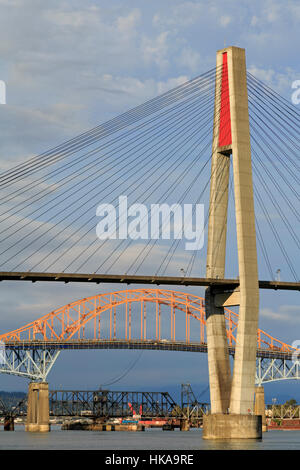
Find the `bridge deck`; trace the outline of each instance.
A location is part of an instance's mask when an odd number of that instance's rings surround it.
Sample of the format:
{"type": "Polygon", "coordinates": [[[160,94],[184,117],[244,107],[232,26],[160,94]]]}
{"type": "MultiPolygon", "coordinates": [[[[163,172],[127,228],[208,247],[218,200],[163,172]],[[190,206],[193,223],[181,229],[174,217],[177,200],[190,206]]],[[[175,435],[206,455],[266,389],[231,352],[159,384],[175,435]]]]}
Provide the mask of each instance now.
{"type": "MultiPolygon", "coordinates": [[[[17,281],[28,281],[35,282],[39,281],[46,282],[62,282],[66,283],[73,282],[108,283],[136,284],[169,285],[198,286],[212,286],[217,288],[236,289],[239,285],[239,279],[218,279],[190,277],[149,276],[122,275],[102,274],[52,273],[26,272],[0,272],[0,281],[8,280],[17,281]]],[[[263,280],[259,282],[259,288],[263,289],[286,290],[300,290],[300,282],[292,282],[270,281],[263,280]]]]}
{"type": "MultiPolygon", "coordinates": [[[[80,349],[132,349],[155,350],[198,352],[207,353],[207,343],[188,343],[184,342],[163,340],[164,341],[148,340],[106,340],[80,340],[58,341],[45,341],[41,340],[21,341],[12,341],[5,343],[5,348],[10,349],[31,350],[35,349],[39,350],[44,349],[65,350],[80,349]]],[[[277,359],[285,359],[287,360],[292,358],[292,353],[275,349],[262,348],[257,350],[257,357],[277,359]]],[[[235,349],[234,347],[229,347],[229,354],[234,355],[235,349]]]]}

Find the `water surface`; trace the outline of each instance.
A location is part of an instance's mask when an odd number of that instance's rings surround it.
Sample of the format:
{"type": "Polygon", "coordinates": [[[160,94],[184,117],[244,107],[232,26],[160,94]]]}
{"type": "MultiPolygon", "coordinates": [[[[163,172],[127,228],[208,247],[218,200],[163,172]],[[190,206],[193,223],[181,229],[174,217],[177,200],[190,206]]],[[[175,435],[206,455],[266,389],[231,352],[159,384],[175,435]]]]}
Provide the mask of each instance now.
{"type": "Polygon", "coordinates": [[[0,450],[7,450],[102,450],[142,450],[147,449],[164,450],[215,450],[300,450],[300,431],[281,431],[273,430],[263,434],[263,441],[207,441],[202,439],[202,429],[193,429],[189,432],[171,431],[165,431],[153,429],[149,429],[144,432],[124,432],[62,431],[59,426],[52,426],[51,433],[26,433],[23,425],[17,425],[14,432],[4,432],[2,425],[0,432],[0,450]]]}

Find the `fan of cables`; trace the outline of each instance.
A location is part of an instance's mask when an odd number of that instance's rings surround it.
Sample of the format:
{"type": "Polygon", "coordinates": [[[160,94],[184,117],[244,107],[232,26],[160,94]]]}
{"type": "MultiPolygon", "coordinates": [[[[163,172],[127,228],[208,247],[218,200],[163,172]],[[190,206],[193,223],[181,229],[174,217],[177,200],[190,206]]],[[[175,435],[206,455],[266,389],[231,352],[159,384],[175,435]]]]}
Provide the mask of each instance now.
{"type": "MultiPolygon", "coordinates": [[[[185,250],[184,243],[174,219],[169,240],[159,236],[151,237],[148,228],[149,222],[147,214],[139,217],[139,226],[128,225],[128,235],[99,239],[96,232],[98,220],[97,209],[100,204],[116,208],[116,226],[125,218],[119,205],[120,196],[126,196],[129,205],[142,204],[150,208],[154,205],[192,205],[193,209],[189,216],[194,220],[196,208],[201,203],[206,208],[202,230],[206,232],[209,216],[209,195],[211,172],[212,139],[215,125],[219,124],[218,113],[220,98],[215,91],[215,84],[223,72],[219,66],[88,131],[0,174],[0,188],[2,192],[0,206],[0,262],[2,271],[70,272],[148,274],[163,274],[205,277],[205,249],[185,250]],[[138,229],[149,236],[134,237],[138,229]]],[[[280,266],[285,275],[298,281],[297,260],[300,245],[297,224],[299,220],[299,111],[269,87],[249,73],[247,73],[255,203],[260,276],[274,279],[276,267],[280,266]]],[[[232,176],[229,183],[229,209],[234,215],[234,197],[232,176]]],[[[171,215],[161,215],[158,232],[162,235],[171,215]]],[[[229,245],[235,237],[234,221],[228,224],[228,240],[229,245]]]]}

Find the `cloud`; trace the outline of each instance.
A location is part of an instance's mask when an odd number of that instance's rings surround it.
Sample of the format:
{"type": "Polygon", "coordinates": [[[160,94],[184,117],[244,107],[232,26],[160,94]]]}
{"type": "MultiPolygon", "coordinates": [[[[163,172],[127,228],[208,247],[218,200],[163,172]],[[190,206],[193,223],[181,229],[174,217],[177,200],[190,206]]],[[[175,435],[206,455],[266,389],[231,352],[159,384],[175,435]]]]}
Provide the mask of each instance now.
{"type": "Polygon", "coordinates": [[[24,2],[19,2],[16,9],[7,8],[5,22],[4,15],[0,16],[0,48],[2,60],[6,65],[6,72],[2,77],[7,85],[7,105],[0,110],[3,123],[1,135],[2,141],[3,168],[33,154],[37,154],[110,118],[151,98],[173,86],[183,82],[188,76],[181,73],[164,77],[157,77],[155,70],[166,71],[170,66],[169,58],[171,51],[169,32],[165,31],[155,34],[141,28],[142,16],[141,10],[137,8],[101,8],[90,2],[80,6],[75,2],[68,4],[53,1],[51,5],[31,0],[27,0],[26,8],[24,2]],[[37,8],[39,9],[39,21],[35,22],[30,20],[37,8]],[[12,30],[16,31],[15,36],[10,35],[12,30]]]}
{"type": "Polygon", "coordinates": [[[292,84],[299,76],[295,70],[290,67],[286,67],[284,71],[277,71],[273,68],[265,68],[252,65],[248,69],[250,73],[260,80],[264,82],[279,93],[283,95],[288,93],[292,94],[292,84]]]}
{"type": "Polygon", "coordinates": [[[277,310],[275,310],[271,308],[261,308],[260,313],[263,317],[282,322],[299,323],[300,321],[300,306],[298,305],[280,305],[277,310]]]}
{"type": "Polygon", "coordinates": [[[100,22],[100,9],[96,7],[86,7],[88,8],[75,11],[69,10],[55,9],[51,10],[51,9],[45,11],[44,18],[45,18],[56,26],[70,27],[76,29],[84,27],[98,27],[100,22]]]}
{"type": "Polygon", "coordinates": [[[198,22],[200,17],[207,15],[207,10],[209,10],[209,5],[198,2],[199,3],[189,2],[180,2],[165,13],[156,13],[153,17],[153,23],[155,26],[164,27],[167,25],[169,26],[173,26],[177,28],[183,27],[185,28],[198,22]]]}
{"type": "Polygon", "coordinates": [[[178,57],[177,62],[182,68],[185,68],[194,74],[198,72],[200,68],[201,60],[201,55],[196,51],[190,47],[184,47],[181,52],[180,56],[178,57]]]}
{"type": "Polygon", "coordinates": [[[141,13],[139,9],[134,9],[126,16],[121,16],[117,18],[116,23],[118,32],[124,35],[129,36],[130,36],[135,33],[135,30],[137,25],[141,18],[141,13]]]}
{"type": "Polygon", "coordinates": [[[232,18],[228,15],[223,15],[225,16],[221,16],[220,21],[219,19],[221,26],[226,27],[232,22],[232,18]]]}
{"type": "Polygon", "coordinates": [[[154,63],[159,66],[159,68],[164,70],[168,67],[169,63],[168,58],[169,47],[168,43],[169,31],[164,31],[154,38],[144,37],[142,39],[142,46],[143,56],[146,64],[151,65],[149,64],[154,63]]]}
{"type": "MultiPolygon", "coordinates": [[[[298,55],[300,6],[298,1],[287,0],[283,5],[279,0],[244,2],[228,1],[214,0],[209,3],[202,1],[169,0],[146,2],[78,1],[63,2],[56,0],[49,3],[39,0],[0,0],[0,32],[1,78],[7,85],[7,105],[0,107],[1,129],[1,144],[0,164],[2,169],[8,169],[13,164],[47,149],[121,113],[189,79],[191,74],[199,75],[215,66],[215,51],[223,47],[224,42],[246,48],[248,66],[251,72],[281,93],[290,97],[292,80],[299,79],[298,55]]],[[[1,291],[2,330],[10,330],[75,299],[99,292],[119,290],[128,286],[104,285],[76,285],[2,282],[1,291]]],[[[279,339],[283,333],[283,323],[291,332],[298,323],[298,311],[289,294],[281,307],[273,295],[267,307],[262,309],[262,318],[277,325],[279,339]]],[[[158,265],[166,253],[166,246],[157,244],[139,272],[152,273],[154,264],[158,265]]],[[[29,260],[33,264],[54,249],[59,259],[64,251],[56,247],[61,238],[55,242],[45,235],[45,245],[38,255],[29,260]]],[[[186,253],[179,249],[169,265],[169,274],[180,274],[180,269],[186,265],[186,253]]],[[[137,244],[124,253],[120,263],[114,266],[115,270],[125,269],[143,246],[137,244]]],[[[194,367],[180,367],[180,378],[176,366],[169,374],[168,381],[174,383],[193,373],[194,367]]],[[[70,382],[79,386],[73,357],[70,353],[68,375],[70,382]]],[[[114,247],[111,243],[105,254],[100,249],[92,260],[96,268],[114,247]]],[[[85,244],[80,245],[58,262],[69,262],[80,254],[85,244]]],[[[101,361],[102,372],[110,376],[112,351],[108,351],[106,361],[101,361]]],[[[89,375],[97,378],[97,361],[91,360],[89,375]]],[[[51,377],[65,379],[64,369],[57,367],[51,377]]],[[[74,232],[66,230],[70,244],[77,237],[74,232]]],[[[205,270],[205,262],[200,252],[198,257],[201,269],[205,270]]],[[[80,380],[85,381],[87,367],[82,367],[80,380]]],[[[233,278],[236,274],[230,257],[228,263],[233,278]]],[[[85,214],[77,213],[77,223],[84,220],[85,214]]],[[[148,375],[145,371],[144,376],[134,375],[135,383],[148,375]]],[[[271,246],[272,259],[276,259],[277,252],[271,246]]],[[[156,377],[151,368],[149,384],[156,377]]],[[[115,358],[124,357],[124,352],[116,353],[115,358]]],[[[189,292],[199,293],[199,289],[188,288],[189,292]]],[[[195,275],[200,274],[200,267],[195,267],[195,275]]],[[[117,249],[114,256],[122,253],[117,249]]]]}

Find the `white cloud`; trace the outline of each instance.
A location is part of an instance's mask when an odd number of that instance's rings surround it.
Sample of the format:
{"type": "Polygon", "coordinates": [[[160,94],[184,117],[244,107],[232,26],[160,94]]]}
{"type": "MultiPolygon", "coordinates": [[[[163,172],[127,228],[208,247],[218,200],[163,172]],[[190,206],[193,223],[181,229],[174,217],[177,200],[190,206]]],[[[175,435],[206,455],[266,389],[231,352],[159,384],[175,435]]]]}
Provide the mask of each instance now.
{"type": "Polygon", "coordinates": [[[225,16],[221,16],[219,21],[220,21],[221,26],[225,27],[229,25],[232,22],[232,18],[228,15],[223,15],[225,16]]]}
{"type": "Polygon", "coordinates": [[[283,322],[298,323],[300,322],[300,306],[298,305],[280,305],[277,310],[270,308],[265,307],[260,310],[260,313],[263,317],[268,318],[272,320],[283,322]]]}
{"type": "Polygon", "coordinates": [[[267,83],[272,83],[273,78],[275,73],[275,71],[271,69],[268,70],[260,68],[253,66],[252,65],[249,69],[249,72],[259,79],[264,81],[267,83]]]}
{"type": "Polygon", "coordinates": [[[164,31],[154,38],[155,39],[144,36],[142,40],[142,50],[145,62],[149,65],[152,63],[154,63],[162,69],[166,69],[169,65],[168,54],[169,50],[168,39],[169,33],[168,31],[164,31]]]}
{"type": "Polygon", "coordinates": [[[178,57],[177,62],[182,68],[186,68],[187,69],[193,73],[196,73],[200,68],[201,61],[201,57],[199,53],[191,48],[192,47],[184,47],[181,52],[180,56],[178,57]]]}
{"type": "Polygon", "coordinates": [[[282,4],[272,0],[269,0],[266,4],[264,10],[264,14],[266,19],[269,23],[273,23],[278,21],[280,19],[282,12],[282,4]]]}
{"type": "Polygon", "coordinates": [[[279,72],[274,69],[268,68],[270,69],[265,69],[261,67],[258,67],[252,64],[248,69],[250,73],[260,80],[264,82],[269,86],[277,91],[283,95],[289,92],[292,94],[292,89],[291,89],[293,81],[296,80],[299,75],[297,75],[296,71],[288,67],[283,71],[279,72]]]}
{"type": "Polygon", "coordinates": [[[100,23],[99,13],[100,9],[94,9],[87,8],[84,10],[73,11],[67,10],[47,10],[44,16],[48,21],[53,23],[57,27],[71,27],[75,29],[86,27],[98,27],[100,23]]]}
{"type": "Polygon", "coordinates": [[[185,28],[198,22],[200,16],[206,16],[209,8],[207,4],[196,3],[192,2],[182,2],[168,9],[167,13],[156,13],[153,17],[153,23],[155,26],[164,27],[165,25],[172,26],[177,27],[175,28],[181,27],[185,28]]]}
{"type": "Polygon", "coordinates": [[[251,19],[250,24],[251,26],[255,27],[259,22],[259,21],[258,17],[254,15],[251,19]]]}
{"type": "Polygon", "coordinates": [[[127,16],[122,17],[122,16],[118,17],[116,21],[117,29],[119,33],[127,35],[132,35],[134,32],[137,25],[140,20],[141,16],[140,10],[136,9],[132,10],[127,16]]]}

